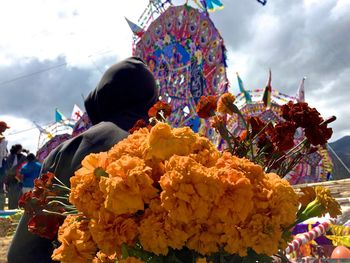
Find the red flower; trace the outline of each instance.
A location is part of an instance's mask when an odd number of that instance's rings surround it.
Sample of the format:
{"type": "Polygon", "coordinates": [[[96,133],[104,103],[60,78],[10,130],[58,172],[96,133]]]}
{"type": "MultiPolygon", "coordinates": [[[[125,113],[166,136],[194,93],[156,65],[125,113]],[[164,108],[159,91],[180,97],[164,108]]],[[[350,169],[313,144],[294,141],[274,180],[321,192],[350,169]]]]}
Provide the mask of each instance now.
{"type": "Polygon", "coordinates": [[[328,121],[321,125],[324,121],[319,112],[314,108],[310,108],[307,103],[301,102],[295,104],[291,101],[286,104],[282,106],[282,115],[285,120],[290,121],[294,121],[297,127],[301,127],[305,129],[305,135],[312,145],[321,145],[325,144],[332,134],[332,128],[327,128],[327,124],[336,119],[333,117],[328,121]]]}
{"type": "Polygon", "coordinates": [[[46,202],[44,199],[41,199],[37,198],[34,196],[32,191],[26,193],[21,196],[18,203],[19,207],[24,209],[26,213],[27,213],[30,215],[34,215],[34,214],[39,212],[43,209],[46,202]]]}
{"type": "Polygon", "coordinates": [[[306,128],[305,131],[305,136],[307,137],[311,144],[315,146],[319,145],[323,145],[327,143],[328,139],[330,139],[333,133],[332,128],[327,128],[326,126],[322,125],[317,127],[311,128],[306,128]]]}
{"type": "Polygon", "coordinates": [[[201,118],[203,118],[205,119],[213,116],[217,106],[217,96],[211,95],[207,96],[201,96],[199,103],[197,104],[196,111],[197,115],[201,118]]]}
{"type": "Polygon", "coordinates": [[[256,117],[250,117],[249,116],[248,121],[250,125],[252,130],[251,129],[251,134],[252,138],[261,132],[264,127],[265,127],[266,123],[263,122],[260,118],[256,117]]]}
{"type": "Polygon", "coordinates": [[[139,119],[129,131],[130,135],[131,134],[140,129],[146,127],[150,128],[146,121],[143,119],[139,119]]]}
{"type": "Polygon", "coordinates": [[[274,136],[272,138],[273,143],[276,145],[277,149],[281,152],[286,151],[294,147],[294,135],[296,130],[296,126],[294,122],[288,121],[286,122],[280,123],[275,126],[275,130],[276,132],[274,136]]]}
{"type": "Polygon", "coordinates": [[[302,127],[302,128],[318,126],[323,120],[318,111],[314,108],[310,108],[307,103],[303,102],[294,103],[291,101],[281,107],[282,111],[282,117],[287,121],[293,121],[296,123],[297,127],[302,127]]]}
{"type": "Polygon", "coordinates": [[[31,217],[28,223],[28,231],[41,237],[53,240],[57,235],[59,227],[63,222],[65,217],[61,216],[48,214],[38,214],[32,217],[31,217]]]}
{"type": "Polygon", "coordinates": [[[162,101],[158,101],[150,108],[148,112],[148,116],[151,118],[153,117],[158,118],[158,113],[162,111],[163,117],[166,118],[170,116],[172,111],[171,105],[167,103],[162,101]]]}

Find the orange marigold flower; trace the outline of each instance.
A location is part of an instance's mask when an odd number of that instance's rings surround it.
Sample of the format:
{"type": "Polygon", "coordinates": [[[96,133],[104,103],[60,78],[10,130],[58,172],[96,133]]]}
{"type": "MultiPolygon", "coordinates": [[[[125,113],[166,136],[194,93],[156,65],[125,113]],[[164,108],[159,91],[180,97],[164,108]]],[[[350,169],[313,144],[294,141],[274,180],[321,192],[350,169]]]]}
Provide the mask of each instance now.
{"type": "Polygon", "coordinates": [[[249,178],[248,177],[249,170],[246,171],[237,165],[237,158],[229,154],[225,154],[220,158],[219,158],[215,168],[216,168],[215,173],[219,179],[225,192],[221,197],[217,205],[213,208],[213,213],[220,218],[224,223],[237,224],[246,219],[253,209],[253,187],[249,178]]]}
{"type": "Polygon", "coordinates": [[[151,118],[154,117],[158,117],[158,115],[161,111],[162,113],[164,118],[166,118],[170,116],[172,111],[171,106],[171,105],[165,102],[161,101],[157,101],[149,110],[148,112],[148,116],[151,118]]]}
{"type": "Polygon", "coordinates": [[[217,149],[206,137],[198,136],[196,141],[193,145],[191,152],[189,156],[199,163],[203,165],[203,166],[210,167],[214,166],[220,156],[220,152],[217,149]]]}
{"type": "Polygon", "coordinates": [[[260,181],[264,178],[264,174],[263,170],[261,166],[256,164],[245,158],[239,158],[235,156],[233,156],[228,152],[224,152],[217,162],[216,165],[217,168],[230,167],[231,169],[235,169],[244,173],[244,176],[248,178],[251,182],[253,184],[256,182],[260,181]]]}
{"type": "Polygon", "coordinates": [[[180,249],[184,246],[186,241],[189,237],[189,234],[185,230],[185,224],[177,223],[169,218],[167,215],[167,211],[162,207],[159,200],[155,199],[151,201],[150,206],[145,212],[141,219],[140,223],[139,232],[139,239],[144,249],[153,253],[157,255],[166,255],[168,252],[168,248],[170,247],[174,249],[180,249]]]}
{"type": "Polygon", "coordinates": [[[149,130],[146,128],[141,128],[133,133],[123,140],[119,142],[111,148],[108,152],[108,157],[110,161],[110,162],[114,161],[120,158],[121,156],[126,155],[136,156],[137,157],[142,158],[144,150],[145,150],[145,142],[149,136],[149,130]]]}
{"type": "Polygon", "coordinates": [[[245,178],[243,174],[236,170],[232,170],[227,167],[226,169],[221,169],[218,171],[218,175],[222,181],[223,186],[225,190],[218,203],[213,209],[213,213],[220,218],[224,222],[233,224],[237,224],[245,220],[252,211],[253,209],[253,188],[248,178],[245,178]]]}
{"type": "Polygon", "coordinates": [[[210,120],[210,124],[212,128],[219,132],[221,131],[226,124],[226,118],[225,120],[223,116],[214,115],[216,116],[213,116],[210,120]]]}
{"type": "Polygon", "coordinates": [[[157,123],[151,130],[149,138],[148,136],[147,144],[145,154],[145,158],[148,159],[157,158],[155,159],[165,160],[169,158],[173,155],[187,155],[191,152],[193,145],[196,141],[198,137],[189,127],[178,128],[172,129],[168,124],[164,123],[157,123]]]}
{"type": "Polygon", "coordinates": [[[201,118],[208,118],[213,116],[217,106],[217,96],[211,95],[207,96],[201,96],[200,100],[197,105],[196,110],[197,115],[201,118]]]}
{"type": "Polygon", "coordinates": [[[224,224],[223,233],[220,239],[220,243],[222,243],[224,247],[225,251],[231,254],[238,254],[243,257],[247,255],[247,249],[244,245],[242,241],[242,239],[238,230],[236,226],[231,224],[224,224]]]}
{"type": "Polygon", "coordinates": [[[115,263],[117,258],[116,259],[116,254],[113,254],[109,256],[100,251],[99,250],[96,255],[92,262],[93,263],[115,263]]]}
{"type": "Polygon", "coordinates": [[[76,171],[74,176],[70,178],[71,190],[69,198],[70,203],[76,206],[77,209],[82,212],[89,217],[96,217],[96,213],[104,202],[103,194],[98,187],[101,175],[105,174],[104,170],[107,168],[109,162],[107,156],[107,152],[102,152],[97,154],[91,154],[85,157],[82,162],[82,167],[76,171]]]}
{"type": "Polygon", "coordinates": [[[178,156],[174,155],[166,164],[166,173],[160,178],[160,184],[162,189],[161,196],[162,206],[169,212],[169,217],[180,222],[188,223],[192,220],[207,220],[213,205],[217,203],[224,191],[220,184],[218,184],[219,179],[210,173],[210,169],[201,165],[191,158],[184,156],[178,156]]]}
{"type": "Polygon", "coordinates": [[[233,113],[234,112],[232,107],[235,100],[235,96],[230,93],[224,93],[219,99],[217,105],[217,111],[221,113],[224,113],[232,115],[233,113]]]}
{"type": "Polygon", "coordinates": [[[186,243],[186,246],[190,249],[194,250],[202,255],[209,255],[215,253],[219,251],[220,243],[221,236],[223,232],[223,224],[217,221],[210,218],[204,222],[200,223],[193,222],[192,224],[187,224],[186,228],[188,233],[192,233],[189,239],[186,243]]]}
{"type": "Polygon", "coordinates": [[[302,207],[305,207],[310,203],[316,198],[316,194],[315,189],[314,187],[304,187],[300,189],[301,191],[301,195],[299,197],[299,202],[301,203],[302,207]]]}
{"type": "Polygon", "coordinates": [[[119,263],[145,263],[145,261],[143,261],[134,257],[129,257],[125,259],[118,260],[119,263]]]}
{"type": "Polygon", "coordinates": [[[272,190],[271,194],[268,199],[269,205],[269,210],[271,211],[271,215],[276,218],[278,222],[281,226],[288,227],[296,221],[296,215],[299,206],[298,197],[294,190],[287,180],[280,178],[277,174],[271,173],[267,173],[265,181],[265,187],[266,187],[272,190]]]}
{"type": "Polygon", "coordinates": [[[62,225],[59,229],[58,235],[58,239],[61,243],[61,246],[54,250],[52,255],[52,259],[58,261],[65,263],[75,262],[80,263],[90,262],[94,257],[97,251],[97,247],[93,240],[90,232],[88,226],[89,221],[85,218],[77,215],[67,217],[62,225]]]}
{"type": "Polygon", "coordinates": [[[131,214],[136,212],[139,210],[144,210],[144,204],[149,202],[152,198],[157,197],[157,189],[153,187],[153,181],[151,178],[151,168],[147,166],[143,160],[137,157],[132,157],[128,155],[124,155],[119,159],[110,164],[107,169],[109,177],[101,177],[99,186],[105,197],[104,207],[116,215],[126,214],[130,213],[131,214]]]}
{"type": "MultiPolygon", "coordinates": [[[[261,254],[265,254],[270,256],[278,252],[279,245],[279,241],[282,237],[282,232],[280,227],[278,223],[273,221],[272,218],[264,214],[254,214],[251,218],[245,225],[241,225],[239,229],[240,235],[241,237],[240,242],[245,245],[246,248],[252,248],[256,253],[261,254]]],[[[241,256],[246,254],[245,250],[240,250],[239,253],[241,256]]]]}
{"type": "Polygon", "coordinates": [[[132,217],[124,216],[116,216],[110,212],[105,209],[101,208],[99,215],[99,219],[92,219],[89,224],[89,228],[93,239],[99,248],[102,252],[109,256],[115,253],[119,254],[121,246],[124,243],[133,246],[138,233],[138,225],[132,217]]]}
{"type": "Polygon", "coordinates": [[[329,188],[326,188],[321,186],[317,186],[314,188],[315,194],[315,198],[312,202],[308,204],[304,211],[302,212],[301,216],[303,219],[307,219],[311,217],[322,216],[323,216],[327,213],[329,213],[331,217],[336,217],[341,214],[341,209],[339,203],[332,196],[329,188]]]}
{"type": "Polygon", "coordinates": [[[146,165],[150,167],[152,170],[152,172],[151,177],[154,183],[153,185],[157,188],[158,188],[160,178],[165,172],[165,167],[164,162],[154,158],[150,159],[145,161],[146,165]]]}

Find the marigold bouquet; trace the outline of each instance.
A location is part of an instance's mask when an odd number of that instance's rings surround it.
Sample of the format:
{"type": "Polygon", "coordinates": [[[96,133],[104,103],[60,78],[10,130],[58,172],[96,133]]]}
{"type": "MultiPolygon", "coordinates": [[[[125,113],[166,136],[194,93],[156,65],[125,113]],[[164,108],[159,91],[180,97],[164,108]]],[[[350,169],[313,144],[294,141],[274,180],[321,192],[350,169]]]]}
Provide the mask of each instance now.
{"type": "MultiPolygon", "coordinates": [[[[166,104],[159,102],[150,111],[153,127],[139,121],[133,129],[131,134],[108,151],[87,155],[82,162],[82,166],[70,179],[70,189],[61,183],[39,184],[46,196],[39,195],[40,205],[52,206],[51,212],[47,211],[45,215],[61,217],[66,216],[63,223],[58,230],[58,239],[60,246],[53,251],[52,259],[63,262],[179,262],[271,262],[274,254],[284,259],[283,251],[291,237],[290,230],[298,221],[330,212],[333,217],[340,214],[339,206],[331,196],[328,189],[304,189],[302,196],[298,196],[288,182],[275,173],[265,172],[263,167],[244,157],[237,157],[229,151],[220,152],[208,139],[193,132],[189,127],[173,128],[164,121],[171,112],[166,104]],[[59,196],[53,189],[64,191],[59,196]]],[[[29,211],[28,206],[36,190],[28,194],[22,204],[29,211]]],[[[37,209],[31,209],[32,216],[37,216],[37,209]]]]}

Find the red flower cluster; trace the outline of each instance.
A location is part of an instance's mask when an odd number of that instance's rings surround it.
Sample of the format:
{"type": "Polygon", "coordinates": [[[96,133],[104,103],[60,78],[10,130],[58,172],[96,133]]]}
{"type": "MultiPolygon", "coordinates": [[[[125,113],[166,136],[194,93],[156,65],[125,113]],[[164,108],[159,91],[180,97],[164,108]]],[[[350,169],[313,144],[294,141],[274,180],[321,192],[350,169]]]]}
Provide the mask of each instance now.
{"type": "Polygon", "coordinates": [[[217,106],[218,97],[213,95],[208,95],[210,96],[201,96],[200,100],[197,105],[196,110],[197,115],[201,118],[208,118],[214,116],[217,106]]]}
{"type": "Polygon", "coordinates": [[[148,112],[148,116],[151,118],[153,117],[158,118],[159,113],[162,112],[163,116],[165,119],[171,115],[172,110],[171,105],[167,103],[162,101],[158,101],[150,108],[148,112]]]}
{"type": "Polygon", "coordinates": [[[307,103],[303,102],[295,103],[295,104],[291,101],[286,104],[282,106],[282,116],[286,121],[290,121],[294,122],[297,127],[301,127],[305,129],[305,135],[312,145],[322,145],[328,142],[326,141],[331,138],[332,133],[332,129],[327,127],[327,123],[325,123],[319,112],[314,108],[310,108],[307,103]]]}
{"type": "Polygon", "coordinates": [[[142,128],[145,128],[146,127],[150,129],[152,127],[143,119],[139,119],[134,125],[128,132],[131,134],[132,134],[136,131],[142,128]]]}
{"type": "Polygon", "coordinates": [[[267,153],[271,153],[273,152],[278,153],[282,153],[289,150],[295,146],[294,141],[294,137],[297,127],[294,121],[287,121],[278,123],[274,126],[270,123],[265,127],[266,123],[262,122],[259,118],[253,117],[248,121],[252,128],[252,137],[258,134],[257,141],[257,145],[261,150],[264,146],[264,151],[267,153]]]}
{"type": "Polygon", "coordinates": [[[59,215],[51,214],[43,212],[44,209],[61,213],[65,211],[61,206],[53,205],[49,204],[50,199],[47,197],[52,196],[58,196],[64,193],[62,189],[58,188],[53,185],[54,174],[50,173],[46,173],[41,175],[39,179],[34,179],[34,188],[33,190],[22,195],[19,201],[19,207],[24,209],[26,213],[30,218],[28,224],[28,230],[32,233],[51,240],[55,238],[57,234],[59,226],[63,223],[64,217],[59,215]]]}

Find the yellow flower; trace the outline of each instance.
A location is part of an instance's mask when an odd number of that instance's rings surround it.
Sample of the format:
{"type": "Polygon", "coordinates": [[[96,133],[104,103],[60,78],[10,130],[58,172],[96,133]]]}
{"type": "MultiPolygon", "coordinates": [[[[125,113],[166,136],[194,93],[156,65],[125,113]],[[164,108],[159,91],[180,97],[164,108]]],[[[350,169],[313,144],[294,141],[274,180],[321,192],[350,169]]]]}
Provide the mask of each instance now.
{"type": "Polygon", "coordinates": [[[218,184],[219,180],[218,178],[211,174],[210,169],[199,164],[189,157],[175,155],[166,163],[166,173],[160,178],[160,184],[163,191],[161,193],[161,198],[162,206],[169,212],[169,217],[180,222],[188,223],[192,220],[207,220],[213,205],[217,203],[224,191],[222,185],[218,184]]]}
{"type": "Polygon", "coordinates": [[[120,260],[117,261],[120,263],[145,263],[145,261],[143,261],[134,257],[128,257],[128,258],[120,260]]]}
{"type": "Polygon", "coordinates": [[[107,172],[110,177],[101,177],[99,186],[105,197],[104,207],[116,215],[131,213],[130,214],[137,212],[139,210],[144,210],[144,204],[149,202],[153,198],[157,196],[157,189],[152,186],[153,182],[151,178],[151,168],[146,166],[144,160],[137,157],[133,157],[126,155],[108,165],[107,172]]]}
{"type": "Polygon", "coordinates": [[[144,150],[145,150],[145,142],[149,136],[149,130],[146,128],[141,128],[133,133],[123,140],[119,142],[108,151],[108,158],[112,161],[114,161],[118,159],[124,155],[128,155],[135,156],[141,158],[142,158],[144,150]]]}
{"type": "Polygon", "coordinates": [[[141,219],[140,223],[139,232],[139,239],[144,249],[153,253],[157,255],[166,255],[168,252],[168,247],[176,249],[181,249],[185,245],[185,241],[189,238],[189,234],[184,231],[185,225],[180,223],[177,223],[169,218],[167,215],[167,211],[160,205],[160,201],[156,199],[151,201],[150,206],[145,212],[141,219]]]}
{"type": "MultiPolygon", "coordinates": [[[[341,209],[339,203],[333,198],[329,189],[321,186],[316,186],[314,189],[315,194],[316,198],[310,203],[309,203],[301,214],[299,220],[305,220],[309,218],[319,216],[324,216],[327,212],[332,217],[336,217],[341,214],[341,209]]],[[[308,195],[312,195],[312,192],[310,188],[303,193],[307,193],[308,195]]]]}
{"type": "Polygon", "coordinates": [[[151,130],[150,135],[147,141],[147,146],[145,154],[146,159],[150,159],[154,158],[158,159],[163,160],[169,159],[171,156],[176,155],[186,156],[191,152],[193,145],[196,141],[198,135],[197,135],[188,127],[172,129],[168,124],[164,123],[157,123],[151,130]]]}
{"type": "Polygon", "coordinates": [[[137,224],[133,218],[125,216],[116,216],[112,213],[102,208],[100,209],[99,215],[99,219],[92,219],[89,224],[89,228],[93,239],[101,251],[105,254],[109,256],[115,253],[120,254],[120,249],[122,244],[125,243],[129,245],[134,245],[134,242],[138,234],[137,228],[138,228],[137,224]]]}
{"type": "Polygon", "coordinates": [[[207,263],[207,262],[206,258],[197,258],[196,261],[196,263],[207,263]]]}
{"type": "Polygon", "coordinates": [[[304,187],[300,189],[302,193],[303,194],[299,196],[299,202],[301,203],[302,207],[305,207],[310,203],[316,198],[316,195],[315,188],[311,187],[304,187]]]}
{"type": "Polygon", "coordinates": [[[88,228],[89,221],[86,218],[76,215],[72,216],[68,216],[62,225],[59,229],[58,235],[58,239],[61,243],[61,246],[54,250],[52,255],[52,259],[65,263],[71,263],[69,262],[79,263],[83,263],[91,261],[94,257],[97,251],[97,247],[93,240],[88,228]]]}
{"type": "Polygon", "coordinates": [[[235,100],[235,96],[230,93],[225,93],[219,98],[217,106],[217,111],[221,113],[224,113],[232,115],[234,111],[232,106],[235,100]]]}
{"type": "Polygon", "coordinates": [[[97,154],[91,154],[84,158],[82,162],[82,167],[74,173],[76,174],[70,178],[71,188],[69,199],[70,203],[76,206],[77,209],[82,212],[89,217],[96,217],[96,213],[104,202],[103,193],[99,189],[98,185],[99,185],[101,170],[103,174],[103,172],[106,168],[108,164],[107,153],[103,152],[97,154]]]}

